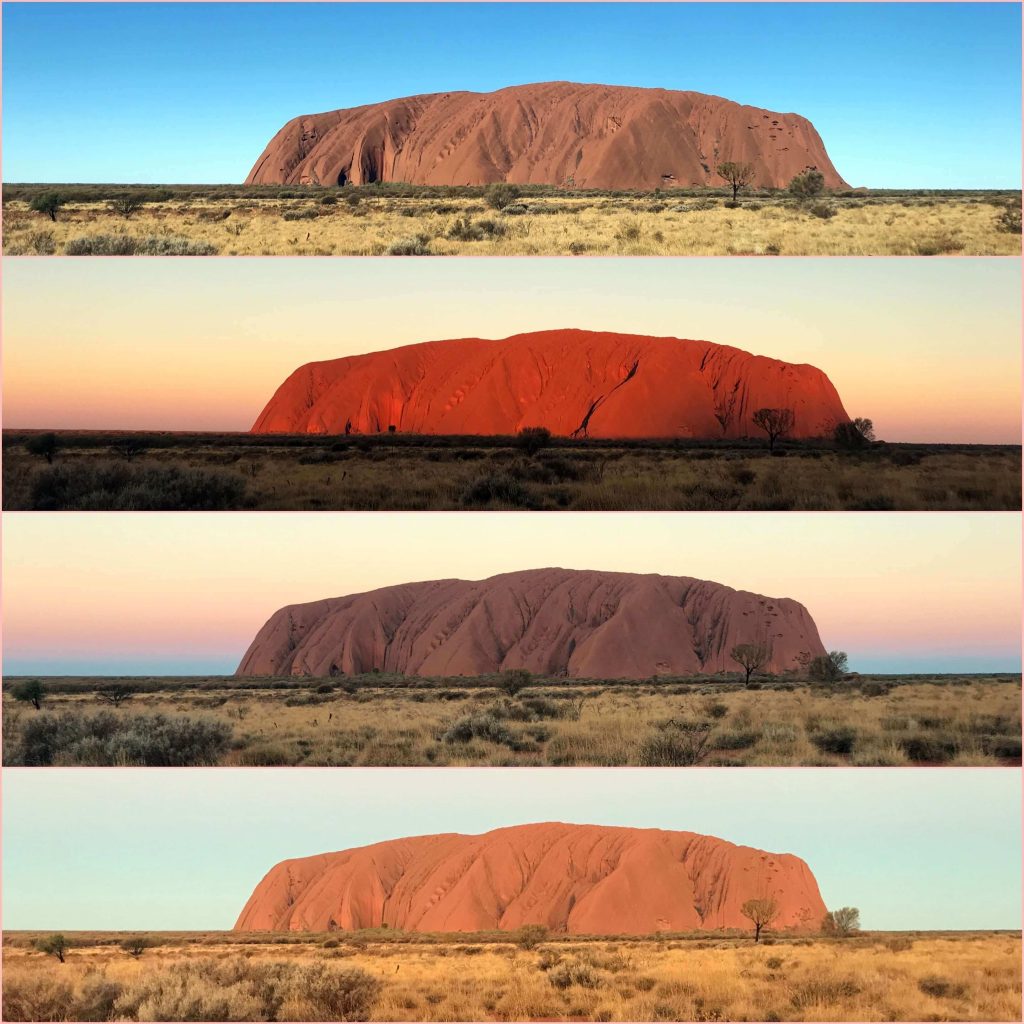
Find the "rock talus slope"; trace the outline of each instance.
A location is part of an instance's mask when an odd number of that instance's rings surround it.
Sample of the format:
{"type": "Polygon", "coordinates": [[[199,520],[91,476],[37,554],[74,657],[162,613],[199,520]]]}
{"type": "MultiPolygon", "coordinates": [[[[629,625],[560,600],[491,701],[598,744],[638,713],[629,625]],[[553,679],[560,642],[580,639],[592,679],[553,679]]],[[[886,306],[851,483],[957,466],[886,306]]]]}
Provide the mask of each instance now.
{"type": "Polygon", "coordinates": [[[278,388],[251,429],[256,433],[377,433],[393,428],[403,433],[483,435],[512,434],[526,426],[545,427],[556,435],[601,438],[733,438],[763,435],[750,418],[760,407],[791,408],[796,416],[791,438],[829,437],[836,425],[849,419],[834,385],[821,370],[806,364],[793,364],[708,342],[568,329],[521,334],[497,341],[475,338],[421,343],[383,351],[306,364],[293,372],[278,388]]]}
{"type": "Polygon", "coordinates": [[[748,898],[775,898],[779,909],[775,930],[817,930],[826,910],[813,875],[804,860],[790,854],[775,854],[690,832],[550,823],[506,827],[481,835],[445,834],[394,840],[350,850],[284,861],[272,868],[255,889],[238,918],[235,931],[308,931],[351,930],[384,926],[415,932],[465,932],[515,929],[527,924],[541,924],[558,933],[600,935],[749,928],[739,909],[748,898]]]}
{"type": "Polygon", "coordinates": [[[766,670],[776,672],[795,667],[799,655],[825,653],[814,622],[804,606],[790,598],[772,598],[686,577],[548,568],[502,574],[479,582],[454,579],[396,585],[365,593],[284,607],[274,613],[253,639],[237,670],[236,676],[293,675],[323,677],[379,671],[420,676],[483,675],[511,668],[524,668],[534,673],[575,678],[646,678],[650,676],[708,674],[740,670],[728,654],[739,643],[768,641],[773,653],[766,670]]]}
{"type": "Polygon", "coordinates": [[[753,186],[784,187],[796,174],[810,167],[821,171],[829,188],[848,187],[835,169],[814,126],[799,114],[774,112],[695,92],[560,82],[512,86],[492,93],[452,92],[416,96],[293,118],[274,136],[249,173],[245,184],[309,184],[334,185],[397,182],[427,185],[480,185],[498,181],[603,189],[650,190],[658,187],[724,185],[715,168],[727,160],[754,164],[753,186]]]}

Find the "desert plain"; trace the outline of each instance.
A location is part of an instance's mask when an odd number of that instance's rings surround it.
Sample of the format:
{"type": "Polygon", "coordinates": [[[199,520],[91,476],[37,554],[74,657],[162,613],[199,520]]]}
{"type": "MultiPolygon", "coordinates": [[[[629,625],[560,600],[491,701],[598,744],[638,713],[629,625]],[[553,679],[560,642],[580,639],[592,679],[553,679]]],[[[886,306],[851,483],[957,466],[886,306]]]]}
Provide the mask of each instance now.
{"type": "Polygon", "coordinates": [[[1019,1021],[1021,1011],[1020,934],[1011,932],[863,932],[845,937],[766,935],[759,944],[743,932],[591,937],[505,933],[418,934],[380,929],[345,933],[159,933],[65,932],[69,947],[64,964],[32,947],[50,933],[7,931],[4,936],[4,1020],[300,1020],[443,1021],[447,1020],[700,1021],[1019,1021]]]}
{"type": "Polygon", "coordinates": [[[860,676],[828,685],[793,679],[675,679],[613,681],[595,679],[510,681],[501,675],[426,679],[373,673],[345,678],[239,677],[42,678],[41,711],[13,694],[31,680],[11,676],[3,682],[4,763],[8,765],[461,766],[484,765],[557,766],[842,766],[1017,765],[1021,763],[1021,680],[1019,675],[860,676]]]}
{"type": "Polygon", "coordinates": [[[778,441],[773,454],[764,439],[721,441],[552,438],[538,450],[530,436],[454,437],[385,433],[350,437],[330,435],[7,429],[3,432],[4,510],[413,510],[876,510],[1019,510],[1021,506],[1021,449],[1019,445],[877,443],[862,450],[846,451],[830,441],[778,441]]]}
{"type": "Polygon", "coordinates": [[[485,186],[422,186],[378,184],[355,186],[223,186],[25,185],[3,186],[4,248],[5,255],[166,255],[449,256],[453,255],[530,256],[888,256],[1021,255],[1020,193],[1007,191],[854,190],[829,192],[808,203],[781,190],[744,191],[734,205],[727,187],[637,191],[585,190],[532,185],[497,192],[485,186]],[[35,197],[55,194],[63,200],[54,220],[29,208],[35,197]]]}

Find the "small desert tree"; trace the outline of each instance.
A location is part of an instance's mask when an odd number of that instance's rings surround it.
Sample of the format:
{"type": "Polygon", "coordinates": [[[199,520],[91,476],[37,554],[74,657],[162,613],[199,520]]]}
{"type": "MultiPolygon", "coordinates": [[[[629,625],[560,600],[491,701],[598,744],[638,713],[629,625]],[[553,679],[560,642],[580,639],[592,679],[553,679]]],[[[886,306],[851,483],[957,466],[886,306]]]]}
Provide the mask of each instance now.
{"type": "Polygon", "coordinates": [[[67,199],[59,193],[53,192],[46,192],[33,197],[29,205],[32,211],[46,214],[52,222],[57,222],[57,212],[67,203],[67,199]]]}
{"type": "Polygon", "coordinates": [[[739,189],[748,186],[753,179],[754,167],[752,163],[738,162],[725,162],[716,166],[716,173],[731,186],[733,203],[736,201],[739,189]]]}
{"type": "Polygon", "coordinates": [[[152,945],[151,940],[145,936],[132,936],[123,940],[120,944],[120,949],[135,959],[140,957],[146,949],[152,945]]]}
{"type": "Polygon", "coordinates": [[[529,950],[534,949],[546,940],[548,936],[548,930],[545,926],[538,924],[529,924],[521,926],[516,933],[515,940],[520,949],[529,950]]]}
{"type": "Polygon", "coordinates": [[[730,653],[730,657],[740,665],[745,671],[745,682],[749,682],[753,673],[764,667],[771,660],[772,652],[770,644],[766,641],[752,643],[742,643],[735,646],[730,653]]]}
{"type": "Polygon", "coordinates": [[[500,676],[499,687],[510,697],[514,697],[531,683],[532,677],[530,672],[521,668],[504,670],[500,676]]]}
{"type": "Polygon", "coordinates": [[[754,933],[755,943],[759,942],[760,935],[763,929],[769,928],[780,912],[777,903],[773,898],[765,897],[747,900],[740,908],[742,915],[754,925],[754,933]]]}
{"type": "Polygon", "coordinates": [[[129,684],[114,684],[114,685],[98,690],[96,694],[97,699],[114,707],[118,707],[123,703],[132,698],[139,690],[136,686],[129,684]]]}
{"type": "Polygon", "coordinates": [[[60,963],[64,963],[66,959],[66,955],[70,945],[65,937],[61,934],[54,934],[36,941],[35,947],[38,951],[48,955],[54,956],[60,963]]]}
{"type": "Polygon", "coordinates": [[[822,930],[823,934],[845,937],[850,935],[860,929],[860,922],[859,909],[852,907],[844,907],[837,910],[827,912],[822,922],[822,930]]]}
{"type": "Polygon", "coordinates": [[[838,651],[831,651],[826,654],[812,658],[808,665],[808,671],[811,679],[820,682],[834,682],[838,680],[846,673],[848,664],[848,656],[846,652],[838,651]]]}
{"type": "Polygon", "coordinates": [[[794,176],[789,185],[789,192],[796,197],[802,199],[809,199],[821,194],[824,189],[824,177],[822,173],[814,169],[808,169],[794,176]]]}
{"type": "Polygon", "coordinates": [[[45,688],[42,682],[37,679],[22,680],[11,688],[11,695],[15,700],[25,703],[31,703],[36,710],[41,710],[42,702],[45,696],[45,688]]]}
{"type": "Polygon", "coordinates": [[[30,454],[44,457],[48,464],[52,464],[53,460],[58,448],[58,439],[56,434],[52,432],[47,432],[30,437],[25,443],[24,447],[30,454]]]}
{"type": "Polygon", "coordinates": [[[795,415],[792,409],[784,408],[762,408],[755,411],[752,415],[752,422],[767,434],[769,441],[769,450],[773,451],[776,440],[788,434],[793,428],[795,421],[795,415]]]}
{"type": "Polygon", "coordinates": [[[851,450],[865,448],[875,440],[875,435],[872,420],[860,416],[848,422],[838,424],[835,428],[833,434],[833,440],[841,447],[851,450]]]}
{"type": "Polygon", "coordinates": [[[126,195],[113,200],[110,205],[111,211],[127,219],[143,208],[144,204],[143,199],[136,195],[126,195]]]}

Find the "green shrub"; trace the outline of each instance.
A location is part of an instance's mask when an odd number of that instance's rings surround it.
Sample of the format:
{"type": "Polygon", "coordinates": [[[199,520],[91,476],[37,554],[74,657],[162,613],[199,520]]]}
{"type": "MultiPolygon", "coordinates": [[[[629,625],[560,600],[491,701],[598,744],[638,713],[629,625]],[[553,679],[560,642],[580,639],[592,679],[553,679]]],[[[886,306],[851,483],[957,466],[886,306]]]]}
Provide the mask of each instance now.
{"type": "Polygon", "coordinates": [[[822,173],[816,170],[808,169],[794,176],[789,185],[789,193],[801,199],[811,198],[821,194],[824,189],[824,177],[822,173]]]}
{"type": "Polygon", "coordinates": [[[32,717],[23,724],[11,749],[5,750],[5,763],[22,766],[43,767],[55,765],[175,767],[216,764],[228,749],[232,736],[231,726],[222,722],[159,714],[126,716],[107,711],[90,714],[66,711],[32,717]]]}
{"type": "Polygon", "coordinates": [[[918,980],[918,987],[922,993],[935,998],[962,998],[966,993],[966,988],[962,985],[951,982],[947,979],[934,975],[930,975],[918,980]]]}
{"type": "Polygon", "coordinates": [[[454,743],[465,743],[477,738],[500,745],[511,745],[514,740],[513,733],[491,712],[472,712],[456,720],[440,737],[443,742],[454,743]]]}
{"type": "Polygon", "coordinates": [[[599,984],[599,977],[592,968],[578,960],[567,960],[550,969],[547,974],[548,979],[554,987],[563,990],[573,986],[588,988],[596,988],[599,984]]]}
{"type": "Polygon", "coordinates": [[[73,256],[120,256],[143,255],[168,256],[205,256],[218,254],[218,247],[206,242],[194,242],[184,237],[160,236],[150,236],[135,238],[130,236],[96,234],[69,240],[65,246],[65,254],[73,256]]]}
{"type": "Polygon", "coordinates": [[[34,196],[29,202],[29,208],[33,211],[47,215],[51,221],[56,222],[58,212],[68,201],[61,193],[53,192],[47,192],[34,196]]]}
{"type": "Polygon", "coordinates": [[[925,734],[919,734],[900,738],[899,743],[904,752],[911,761],[936,764],[948,762],[954,758],[958,752],[959,745],[955,739],[947,735],[925,734]]]}
{"type": "Polygon", "coordinates": [[[496,182],[487,186],[484,192],[484,198],[488,206],[496,210],[502,210],[513,204],[521,195],[521,191],[517,186],[507,182],[496,182]]]}
{"type": "Polygon", "coordinates": [[[1007,206],[996,216],[996,224],[997,230],[1007,233],[1018,234],[1022,234],[1022,214],[1020,206],[1007,206]]]}
{"type": "Polygon", "coordinates": [[[826,203],[816,203],[807,208],[810,215],[819,219],[827,220],[833,218],[837,213],[836,208],[826,203]]]}
{"type": "Polygon", "coordinates": [[[551,432],[545,427],[524,427],[517,433],[517,444],[523,451],[532,456],[549,445],[551,440],[551,432]]]}
{"type": "Polygon", "coordinates": [[[282,215],[282,220],[287,221],[300,221],[316,219],[319,215],[318,209],[303,209],[301,210],[287,210],[282,215]]]}
{"type": "Polygon", "coordinates": [[[527,924],[519,928],[515,935],[515,941],[518,947],[525,950],[530,950],[534,949],[546,940],[548,936],[548,930],[545,926],[538,924],[527,924]]]}
{"type": "Polygon", "coordinates": [[[756,744],[761,737],[761,733],[753,731],[734,731],[730,732],[722,732],[714,737],[713,745],[715,749],[724,750],[737,750],[749,748],[756,744]]]}
{"type": "Polygon", "coordinates": [[[659,767],[692,766],[700,763],[707,755],[711,728],[709,724],[696,722],[678,722],[671,719],[641,743],[638,754],[639,764],[645,767],[659,767]]]}
{"type": "Polygon", "coordinates": [[[386,254],[396,256],[428,256],[432,254],[429,246],[430,236],[424,233],[420,233],[414,236],[402,239],[389,246],[386,254]]]}
{"type": "Polygon", "coordinates": [[[473,481],[462,495],[462,504],[467,505],[484,505],[492,503],[522,507],[528,506],[531,502],[529,494],[523,484],[506,472],[499,471],[487,473],[473,481]]]}
{"type": "Polygon", "coordinates": [[[233,510],[245,506],[246,482],[236,473],[224,470],[186,469],[158,466],[140,468],[129,464],[96,462],[44,467],[35,474],[30,485],[30,509],[41,511],[69,510],[194,511],[233,510]]]}
{"type": "Polygon", "coordinates": [[[853,752],[857,739],[857,732],[853,727],[841,726],[819,731],[811,734],[810,739],[818,749],[824,753],[829,753],[839,755],[848,755],[853,752]]]}
{"type": "Polygon", "coordinates": [[[124,196],[118,197],[111,201],[110,206],[113,212],[127,219],[143,208],[144,204],[143,199],[136,195],[129,194],[124,196]]]}

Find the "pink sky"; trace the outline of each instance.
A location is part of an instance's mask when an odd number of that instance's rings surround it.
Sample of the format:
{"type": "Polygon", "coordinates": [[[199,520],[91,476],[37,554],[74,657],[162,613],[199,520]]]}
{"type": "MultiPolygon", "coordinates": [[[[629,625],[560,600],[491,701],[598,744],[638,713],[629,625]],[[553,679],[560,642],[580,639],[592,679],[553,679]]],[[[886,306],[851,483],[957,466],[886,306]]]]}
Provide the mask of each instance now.
{"type": "Polygon", "coordinates": [[[1020,665],[1020,516],[1012,513],[788,513],[564,514],[545,516],[512,513],[182,514],[117,513],[58,515],[12,513],[4,515],[5,662],[8,673],[56,671],[113,672],[233,671],[254,634],[274,610],[285,604],[336,596],[412,580],[452,577],[481,578],[501,572],[552,565],[695,576],[770,595],[791,597],[807,605],[827,646],[847,650],[859,670],[1010,670],[1020,665]]]}

